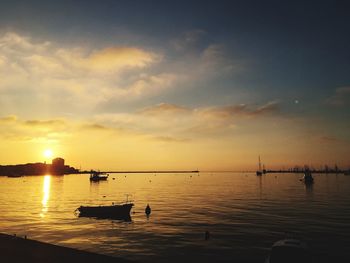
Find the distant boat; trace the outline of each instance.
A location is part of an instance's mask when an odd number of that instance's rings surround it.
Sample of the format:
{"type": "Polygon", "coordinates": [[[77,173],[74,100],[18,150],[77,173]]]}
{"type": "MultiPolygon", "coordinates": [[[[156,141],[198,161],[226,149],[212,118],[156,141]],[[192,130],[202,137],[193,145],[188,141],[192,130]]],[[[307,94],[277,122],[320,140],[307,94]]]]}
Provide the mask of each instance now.
{"type": "Polygon", "coordinates": [[[273,244],[270,254],[266,260],[265,263],[307,263],[312,262],[312,257],[310,252],[306,243],[296,239],[284,239],[278,241],[273,244]]]}
{"type": "Polygon", "coordinates": [[[90,181],[96,181],[107,180],[107,179],[109,175],[105,173],[97,171],[91,171],[90,174],[90,181]]]}
{"type": "Polygon", "coordinates": [[[264,175],[265,173],[266,175],[267,171],[264,164],[263,165],[263,170],[262,171],[264,175]]]}
{"type": "Polygon", "coordinates": [[[113,204],[109,206],[81,206],[76,210],[79,211],[79,217],[89,217],[102,218],[119,219],[130,220],[130,211],[134,204],[132,203],[123,203],[125,204],[115,205],[113,204]]]}
{"type": "Polygon", "coordinates": [[[305,171],[303,178],[300,180],[302,181],[306,184],[312,184],[314,181],[314,177],[313,179],[312,175],[310,171],[305,171]]]}
{"type": "Polygon", "coordinates": [[[263,172],[261,168],[261,164],[260,155],[259,158],[259,165],[258,163],[259,167],[258,171],[256,171],[256,175],[259,176],[260,176],[264,173],[263,172]]]}

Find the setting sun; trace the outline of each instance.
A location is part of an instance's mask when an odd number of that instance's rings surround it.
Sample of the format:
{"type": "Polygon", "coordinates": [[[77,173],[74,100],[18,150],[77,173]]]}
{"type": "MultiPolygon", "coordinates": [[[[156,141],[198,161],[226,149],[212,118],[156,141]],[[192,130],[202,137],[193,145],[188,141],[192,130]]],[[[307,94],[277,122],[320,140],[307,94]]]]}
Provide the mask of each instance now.
{"type": "Polygon", "coordinates": [[[53,153],[51,149],[46,149],[43,153],[44,157],[49,158],[51,158],[53,155],[53,153]]]}

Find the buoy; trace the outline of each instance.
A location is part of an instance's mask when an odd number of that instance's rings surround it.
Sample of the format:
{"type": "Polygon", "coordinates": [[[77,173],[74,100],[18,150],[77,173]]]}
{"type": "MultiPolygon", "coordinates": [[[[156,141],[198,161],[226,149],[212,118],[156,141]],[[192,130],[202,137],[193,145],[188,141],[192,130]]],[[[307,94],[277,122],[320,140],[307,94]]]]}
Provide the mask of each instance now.
{"type": "Polygon", "coordinates": [[[151,209],[148,203],[145,209],[145,212],[148,217],[151,213],[151,209]]]}

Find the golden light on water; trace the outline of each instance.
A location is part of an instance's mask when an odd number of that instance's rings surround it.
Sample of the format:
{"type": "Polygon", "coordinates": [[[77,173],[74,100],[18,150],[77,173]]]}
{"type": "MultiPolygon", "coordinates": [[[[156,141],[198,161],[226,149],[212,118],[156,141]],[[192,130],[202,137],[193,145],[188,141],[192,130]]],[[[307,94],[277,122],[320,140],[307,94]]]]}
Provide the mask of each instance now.
{"type": "Polygon", "coordinates": [[[42,207],[42,209],[40,214],[41,218],[42,216],[43,218],[48,210],[48,202],[50,195],[51,177],[50,175],[45,175],[44,177],[43,190],[42,207]]]}

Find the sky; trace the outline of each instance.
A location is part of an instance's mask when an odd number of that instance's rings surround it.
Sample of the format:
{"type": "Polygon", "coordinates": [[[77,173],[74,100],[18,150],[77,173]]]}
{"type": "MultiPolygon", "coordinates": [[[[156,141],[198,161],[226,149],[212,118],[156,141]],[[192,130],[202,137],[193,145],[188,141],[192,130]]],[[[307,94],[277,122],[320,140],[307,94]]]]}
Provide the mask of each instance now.
{"type": "Polygon", "coordinates": [[[305,164],[318,168],[324,164],[350,167],[350,19],[349,14],[350,4],[345,1],[90,1],[34,1],[0,0],[0,152],[0,164],[10,164],[49,161],[43,154],[45,150],[52,150],[53,154],[64,158],[69,165],[84,169],[142,170],[185,169],[214,170],[235,170],[256,169],[259,154],[267,168],[273,169],[305,164]]]}

